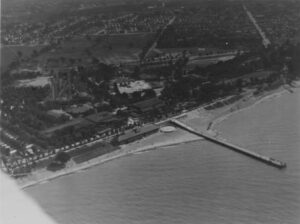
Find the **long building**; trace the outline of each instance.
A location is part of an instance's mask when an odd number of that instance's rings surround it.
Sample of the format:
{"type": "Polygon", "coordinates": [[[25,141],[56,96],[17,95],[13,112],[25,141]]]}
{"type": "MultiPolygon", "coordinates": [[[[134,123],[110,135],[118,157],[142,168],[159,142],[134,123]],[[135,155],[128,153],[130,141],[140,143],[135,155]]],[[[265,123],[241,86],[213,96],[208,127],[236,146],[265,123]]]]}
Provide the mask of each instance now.
{"type": "Polygon", "coordinates": [[[155,133],[159,130],[159,126],[150,124],[152,125],[147,125],[140,128],[132,129],[134,130],[129,130],[122,135],[118,136],[117,141],[118,144],[126,144],[135,141],[144,137],[155,133]]]}

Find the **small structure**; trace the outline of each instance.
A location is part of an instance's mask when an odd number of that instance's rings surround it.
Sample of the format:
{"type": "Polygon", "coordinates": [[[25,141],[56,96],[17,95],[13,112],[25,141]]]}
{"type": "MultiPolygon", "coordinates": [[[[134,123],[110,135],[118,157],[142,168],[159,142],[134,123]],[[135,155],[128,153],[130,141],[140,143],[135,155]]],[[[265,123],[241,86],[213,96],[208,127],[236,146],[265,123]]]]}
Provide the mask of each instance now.
{"type": "Polygon", "coordinates": [[[160,131],[164,133],[170,133],[176,131],[176,128],[172,126],[165,126],[161,128],[160,127],[160,131]]]}

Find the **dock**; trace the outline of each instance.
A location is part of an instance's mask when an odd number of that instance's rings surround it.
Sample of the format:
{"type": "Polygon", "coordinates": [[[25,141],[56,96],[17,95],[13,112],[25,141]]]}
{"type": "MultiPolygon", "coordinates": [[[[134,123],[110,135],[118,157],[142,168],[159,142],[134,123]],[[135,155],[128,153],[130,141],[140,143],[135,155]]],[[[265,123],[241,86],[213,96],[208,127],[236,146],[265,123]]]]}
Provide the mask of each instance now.
{"type": "Polygon", "coordinates": [[[280,169],[286,168],[286,163],[280,161],[257,153],[251,151],[227,142],[223,140],[218,139],[203,132],[197,131],[185,124],[175,119],[170,119],[170,122],[191,133],[199,136],[214,143],[225,147],[242,154],[264,163],[280,169]]]}

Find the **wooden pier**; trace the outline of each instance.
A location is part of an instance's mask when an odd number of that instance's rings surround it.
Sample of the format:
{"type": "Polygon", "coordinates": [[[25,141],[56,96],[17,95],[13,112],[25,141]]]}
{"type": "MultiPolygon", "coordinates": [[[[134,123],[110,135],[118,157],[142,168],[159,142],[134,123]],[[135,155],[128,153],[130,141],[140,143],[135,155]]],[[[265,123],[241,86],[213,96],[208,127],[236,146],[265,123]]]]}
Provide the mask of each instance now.
{"type": "Polygon", "coordinates": [[[250,151],[239,146],[234,145],[223,140],[218,139],[215,137],[209,135],[202,132],[197,131],[183,123],[175,119],[170,119],[170,122],[194,134],[204,138],[212,142],[230,149],[255,159],[262,162],[280,169],[286,168],[286,163],[277,160],[270,157],[264,156],[254,152],[250,151]]]}

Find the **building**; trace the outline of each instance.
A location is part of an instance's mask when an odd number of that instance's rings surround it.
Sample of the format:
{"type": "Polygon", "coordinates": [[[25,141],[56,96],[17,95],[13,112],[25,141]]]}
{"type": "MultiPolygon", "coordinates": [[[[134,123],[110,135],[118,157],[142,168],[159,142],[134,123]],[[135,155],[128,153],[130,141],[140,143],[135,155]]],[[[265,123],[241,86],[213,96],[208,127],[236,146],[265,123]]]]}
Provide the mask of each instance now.
{"type": "Polygon", "coordinates": [[[135,141],[149,135],[156,133],[159,129],[160,128],[156,125],[152,125],[151,123],[151,125],[147,125],[140,128],[134,128],[136,129],[126,131],[123,135],[118,136],[117,141],[118,144],[127,144],[131,142],[135,141]]]}
{"type": "Polygon", "coordinates": [[[119,93],[121,94],[125,93],[127,94],[131,94],[135,92],[141,92],[147,90],[152,89],[151,85],[148,83],[142,80],[138,80],[136,81],[128,81],[120,82],[116,83],[117,88],[119,93]]]}

